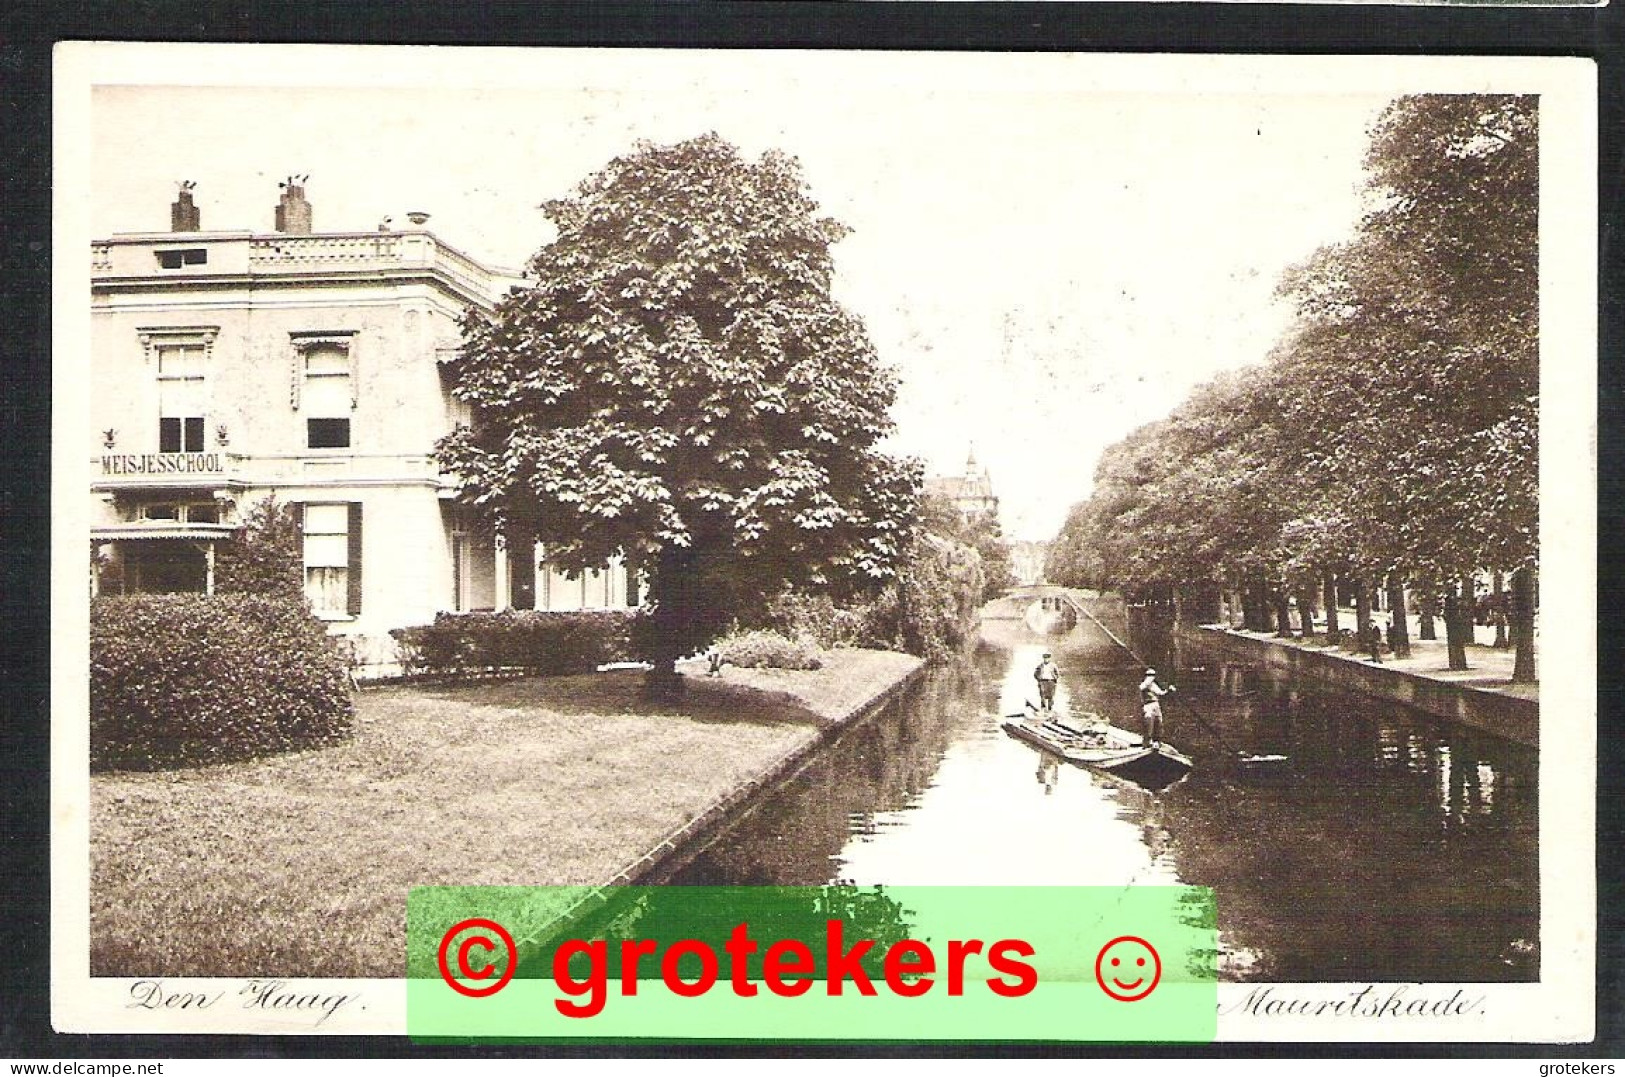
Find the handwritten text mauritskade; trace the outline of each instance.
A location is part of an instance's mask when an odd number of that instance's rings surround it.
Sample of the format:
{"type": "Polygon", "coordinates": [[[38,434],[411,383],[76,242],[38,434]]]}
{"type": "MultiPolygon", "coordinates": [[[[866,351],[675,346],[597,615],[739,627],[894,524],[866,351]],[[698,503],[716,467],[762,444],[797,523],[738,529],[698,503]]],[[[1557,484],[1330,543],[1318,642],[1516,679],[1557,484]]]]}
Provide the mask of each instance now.
{"type": "Polygon", "coordinates": [[[1220,1015],[1236,1013],[1267,1017],[1302,1016],[1359,1017],[1376,1018],[1461,1017],[1483,1014],[1485,995],[1468,996],[1463,988],[1457,988],[1449,996],[1421,994],[1417,989],[1420,985],[1368,985],[1348,990],[1347,994],[1339,997],[1295,997],[1268,986],[1253,988],[1244,1000],[1219,1008],[1220,1015]]]}

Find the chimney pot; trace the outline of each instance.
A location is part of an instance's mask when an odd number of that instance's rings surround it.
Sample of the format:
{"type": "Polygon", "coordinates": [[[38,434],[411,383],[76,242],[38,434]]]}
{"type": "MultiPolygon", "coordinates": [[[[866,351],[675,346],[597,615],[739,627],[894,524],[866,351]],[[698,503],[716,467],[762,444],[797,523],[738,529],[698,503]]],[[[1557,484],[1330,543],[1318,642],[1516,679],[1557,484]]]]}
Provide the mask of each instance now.
{"type": "Polygon", "coordinates": [[[199,208],[195,205],[190,187],[184,186],[178,191],[177,200],[171,205],[171,232],[201,232],[199,208]]]}
{"type": "Polygon", "coordinates": [[[305,197],[303,182],[308,176],[291,176],[282,185],[282,192],[275,213],[275,228],[277,232],[295,235],[309,235],[312,231],[312,207],[305,197]]]}

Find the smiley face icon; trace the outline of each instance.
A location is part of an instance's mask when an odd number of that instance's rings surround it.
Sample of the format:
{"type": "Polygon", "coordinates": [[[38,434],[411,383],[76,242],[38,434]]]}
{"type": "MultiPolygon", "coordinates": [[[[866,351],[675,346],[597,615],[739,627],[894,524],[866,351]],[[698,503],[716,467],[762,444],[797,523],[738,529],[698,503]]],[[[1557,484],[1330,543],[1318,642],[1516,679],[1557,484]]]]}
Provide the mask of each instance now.
{"type": "Polygon", "coordinates": [[[1143,999],[1151,993],[1160,981],[1162,969],[1159,955],[1150,943],[1140,937],[1127,935],[1115,938],[1102,947],[1096,959],[1095,972],[1097,981],[1108,996],[1119,1001],[1131,1002],[1143,999]]]}

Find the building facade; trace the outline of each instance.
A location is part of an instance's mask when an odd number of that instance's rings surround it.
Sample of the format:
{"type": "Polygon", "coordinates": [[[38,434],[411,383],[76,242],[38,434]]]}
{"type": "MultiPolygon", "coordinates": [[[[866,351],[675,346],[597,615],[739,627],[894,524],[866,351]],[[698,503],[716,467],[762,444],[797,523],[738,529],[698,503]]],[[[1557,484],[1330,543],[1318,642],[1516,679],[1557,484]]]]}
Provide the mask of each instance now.
{"type": "Polygon", "coordinates": [[[620,565],[573,577],[549,568],[542,549],[510,550],[477,535],[454,500],[455,483],[434,464],[434,442],[470,416],[452,396],[445,364],[460,342],[459,319],[468,307],[487,310],[520,278],[494,270],[436,239],[418,213],[407,230],[316,233],[301,180],[284,183],[272,232],[204,232],[189,184],[171,208],[172,232],[120,235],[93,243],[91,364],[93,547],[103,566],[92,585],[129,592],[213,591],[215,555],[255,504],[268,497],[293,507],[301,526],[306,596],[333,633],[348,637],[359,662],[384,665],[394,659],[389,629],[431,621],[440,610],[626,608],[637,597],[620,565]]]}
{"type": "Polygon", "coordinates": [[[972,450],[968,455],[964,473],[960,476],[927,477],[924,484],[926,493],[952,502],[966,520],[983,515],[998,517],[999,499],[994,494],[990,476],[984,465],[978,465],[972,450]]]}

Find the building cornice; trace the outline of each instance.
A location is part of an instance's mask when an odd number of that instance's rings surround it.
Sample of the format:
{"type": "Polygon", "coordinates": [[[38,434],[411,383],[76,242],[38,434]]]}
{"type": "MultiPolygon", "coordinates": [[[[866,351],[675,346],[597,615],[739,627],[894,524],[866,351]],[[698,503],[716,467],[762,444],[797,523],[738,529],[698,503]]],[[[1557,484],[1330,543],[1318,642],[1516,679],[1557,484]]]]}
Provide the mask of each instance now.
{"type": "Polygon", "coordinates": [[[116,236],[92,243],[91,294],[214,292],[233,289],[348,288],[369,284],[388,286],[418,283],[430,284],[462,303],[490,310],[506,287],[518,281],[510,274],[484,265],[424,230],[393,232],[350,232],[297,235],[278,233],[148,233],[116,236]],[[143,259],[141,251],[159,252],[200,247],[214,258],[196,263],[210,268],[161,268],[156,260],[143,259]]]}

